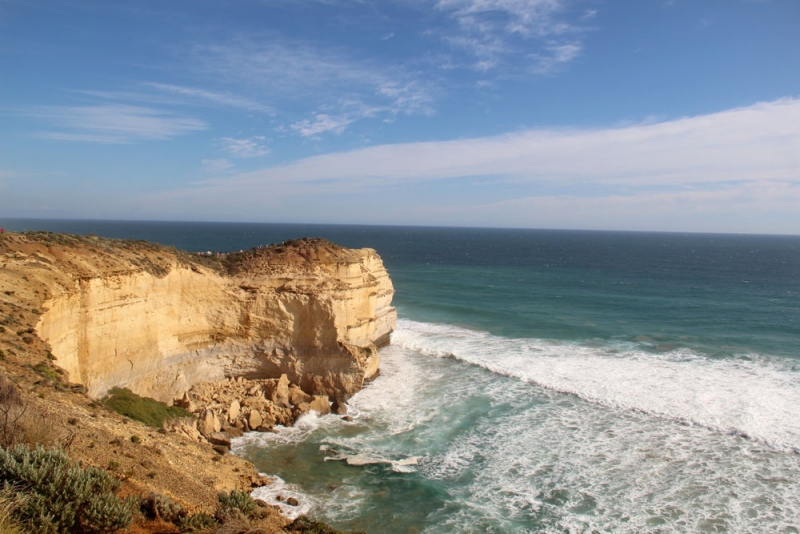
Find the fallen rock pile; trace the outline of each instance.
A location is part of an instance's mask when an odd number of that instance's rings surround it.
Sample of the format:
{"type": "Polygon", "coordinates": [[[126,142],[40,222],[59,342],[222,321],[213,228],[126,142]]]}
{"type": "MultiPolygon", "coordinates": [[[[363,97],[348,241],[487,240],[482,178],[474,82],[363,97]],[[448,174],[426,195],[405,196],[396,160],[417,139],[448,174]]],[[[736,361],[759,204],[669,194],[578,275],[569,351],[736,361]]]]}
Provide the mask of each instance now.
{"type": "Polygon", "coordinates": [[[239,377],[220,381],[198,383],[172,403],[194,413],[195,419],[178,419],[168,424],[167,430],[181,434],[193,441],[209,442],[222,454],[230,449],[232,439],[248,431],[271,431],[275,425],[291,426],[299,417],[313,411],[323,416],[331,412],[329,398],[325,395],[309,395],[295,384],[291,383],[284,373],[279,379],[260,379],[252,380],[239,377]]]}

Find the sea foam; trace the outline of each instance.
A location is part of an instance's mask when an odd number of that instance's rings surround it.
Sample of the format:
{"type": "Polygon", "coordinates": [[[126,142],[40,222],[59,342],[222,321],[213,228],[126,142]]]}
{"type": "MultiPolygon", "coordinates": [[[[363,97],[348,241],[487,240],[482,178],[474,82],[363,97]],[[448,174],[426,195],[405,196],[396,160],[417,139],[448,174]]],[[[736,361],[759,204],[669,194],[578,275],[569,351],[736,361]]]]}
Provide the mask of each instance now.
{"type": "Polygon", "coordinates": [[[500,374],[606,406],[639,411],[754,439],[779,449],[796,451],[800,449],[800,371],[783,361],[749,355],[736,359],[716,360],[686,349],[657,353],[648,352],[631,344],[595,346],[535,339],[510,339],[454,326],[400,320],[392,339],[394,345],[432,356],[455,358],[500,374]]]}

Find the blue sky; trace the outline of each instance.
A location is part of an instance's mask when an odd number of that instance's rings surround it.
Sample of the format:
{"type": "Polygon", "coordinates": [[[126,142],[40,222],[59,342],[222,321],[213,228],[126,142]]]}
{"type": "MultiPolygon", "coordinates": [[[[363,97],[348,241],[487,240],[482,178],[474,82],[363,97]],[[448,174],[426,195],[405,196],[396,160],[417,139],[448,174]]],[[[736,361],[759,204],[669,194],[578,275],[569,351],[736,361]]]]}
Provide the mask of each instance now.
{"type": "Polygon", "coordinates": [[[134,2],[95,0],[0,0],[0,217],[86,218],[387,224],[772,233],[800,234],[800,1],[785,0],[277,0],[134,2]]]}

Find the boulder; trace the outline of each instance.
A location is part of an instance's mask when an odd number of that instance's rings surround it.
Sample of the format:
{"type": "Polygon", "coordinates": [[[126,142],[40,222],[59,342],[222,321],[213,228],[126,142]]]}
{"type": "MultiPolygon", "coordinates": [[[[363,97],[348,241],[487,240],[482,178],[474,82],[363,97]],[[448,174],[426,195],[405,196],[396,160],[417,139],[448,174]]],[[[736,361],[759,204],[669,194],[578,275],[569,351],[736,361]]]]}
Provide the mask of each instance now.
{"type": "Polygon", "coordinates": [[[187,390],[181,399],[177,399],[173,401],[173,405],[183,408],[193,413],[196,409],[196,405],[192,402],[187,390]]]}
{"type": "Polygon", "coordinates": [[[206,410],[201,414],[197,425],[197,429],[203,436],[207,437],[212,434],[221,430],[221,424],[215,413],[211,410],[206,410]]]}
{"type": "Polygon", "coordinates": [[[238,417],[239,417],[240,411],[241,406],[238,400],[234,399],[231,403],[228,412],[228,421],[231,423],[235,422],[238,417]]]}
{"type": "Polygon", "coordinates": [[[316,412],[321,415],[325,415],[331,413],[330,403],[327,395],[314,395],[310,403],[311,410],[316,412]]]}
{"type": "Polygon", "coordinates": [[[207,439],[211,444],[216,445],[220,445],[228,447],[230,450],[231,444],[232,436],[226,432],[216,432],[209,435],[207,439]]]}
{"type": "Polygon", "coordinates": [[[289,388],[289,402],[293,405],[297,405],[301,403],[306,403],[311,401],[311,396],[304,392],[299,386],[295,385],[291,385],[289,388]]]}
{"type": "Polygon", "coordinates": [[[233,426],[225,426],[222,430],[233,438],[244,436],[242,431],[241,428],[240,428],[233,426]]]}
{"type": "Polygon", "coordinates": [[[289,408],[291,405],[289,398],[289,387],[290,383],[286,374],[282,374],[280,378],[275,385],[271,392],[270,400],[277,405],[289,408]]]}
{"type": "Polygon", "coordinates": [[[242,400],[242,406],[248,407],[252,410],[263,411],[267,411],[272,403],[268,400],[262,397],[252,397],[242,400]]]}
{"type": "Polygon", "coordinates": [[[268,431],[272,430],[276,423],[276,419],[271,413],[259,414],[263,415],[263,419],[257,430],[262,431],[268,431]]]}
{"type": "Polygon", "coordinates": [[[263,420],[262,416],[260,414],[257,410],[252,410],[249,415],[248,420],[248,425],[251,430],[255,430],[262,424],[263,420]]]}

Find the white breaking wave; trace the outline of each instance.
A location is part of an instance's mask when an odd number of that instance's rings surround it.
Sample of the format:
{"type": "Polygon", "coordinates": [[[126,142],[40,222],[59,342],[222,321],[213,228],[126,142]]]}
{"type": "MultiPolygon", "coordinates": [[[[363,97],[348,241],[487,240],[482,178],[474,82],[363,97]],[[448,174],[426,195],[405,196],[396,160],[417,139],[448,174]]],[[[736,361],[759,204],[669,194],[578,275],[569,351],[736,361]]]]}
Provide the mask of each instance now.
{"type": "Polygon", "coordinates": [[[658,354],[638,350],[632,346],[600,347],[535,339],[506,338],[454,326],[424,323],[400,319],[392,338],[393,345],[435,357],[450,357],[482,367],[493,372],[610,407],[638,411],[754,439],[782,450],[800,451],[800,373],[789,365],[763,358],[747,358],[716,360],[685,349],[658,354]]]}

